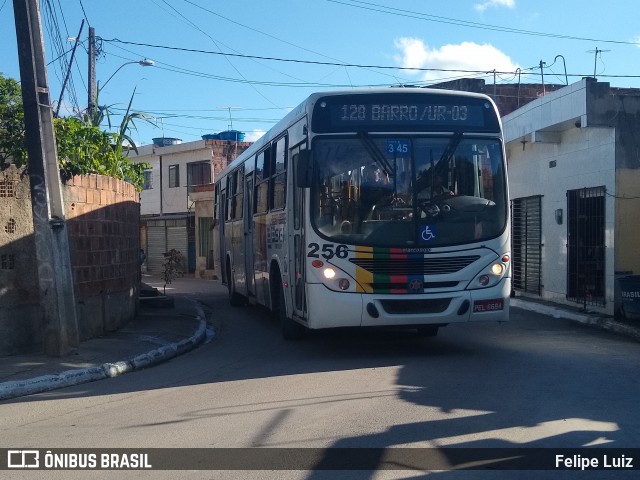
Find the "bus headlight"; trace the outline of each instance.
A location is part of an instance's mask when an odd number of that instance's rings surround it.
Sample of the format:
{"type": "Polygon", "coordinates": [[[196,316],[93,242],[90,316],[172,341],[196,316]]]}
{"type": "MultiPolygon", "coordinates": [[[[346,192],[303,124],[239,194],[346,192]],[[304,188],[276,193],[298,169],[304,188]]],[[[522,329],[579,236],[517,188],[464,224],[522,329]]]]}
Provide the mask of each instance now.
{"type": "Polygon", "coordinates": [[[353,277],[334,265],[329,264],[317,259],[311,262],[311,271],[316,272],[316,278],[324,284],[328,288],[333,291],[352,292],[356,292],[356,287],[357,283],[353,277]]]}
{"type": "Polygon", "coordinates": [[[487,288],[495,285],[508,273],[510,256],[504,253],[498,261],[495,261],[482,270],[470,283],[467,288],[470,289],[487,288]]]}
{"type": "Polygon", "coordinates": [[[500,263],[494,263],[491,267],[491,271],[494,275],[501,276],[504,270],[504,265],[500,263]]]}

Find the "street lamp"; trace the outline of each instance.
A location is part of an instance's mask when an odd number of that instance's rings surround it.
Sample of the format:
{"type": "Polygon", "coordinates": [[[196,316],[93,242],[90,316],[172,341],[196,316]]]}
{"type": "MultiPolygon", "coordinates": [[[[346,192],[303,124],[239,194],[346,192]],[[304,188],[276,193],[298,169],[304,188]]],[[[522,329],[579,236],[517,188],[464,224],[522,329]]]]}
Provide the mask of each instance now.
{"type": "Polygon", "coordinates": [[[142,59],[144,60],[126,62],[118,67],[112,74],[104,83],[102,86],[98,85],[98,92],[102,88],[104,88],[109,81],[114,77],[117,72],[121,70],[124,66],[132,64],[138,64],[143,67],[154,66],[155,62],[149,59],[142,59]]]}
{"type": "MultiPolygon", "coordinates": [[[[126,65],[137,64],[144,67],[152,66],[156,65],[154,61],[149,59],[142,59],[144,60],[126,62],[119,66],[111,75],[102,85],[90,85],[89,89],[88,112],[90,119],[93,115],[93,113],[97,103],[98,94],[107,84],[115,75],[118,72],[126,65]]],[[[95,81],[95,74],[92,79],[95,81]]]]}

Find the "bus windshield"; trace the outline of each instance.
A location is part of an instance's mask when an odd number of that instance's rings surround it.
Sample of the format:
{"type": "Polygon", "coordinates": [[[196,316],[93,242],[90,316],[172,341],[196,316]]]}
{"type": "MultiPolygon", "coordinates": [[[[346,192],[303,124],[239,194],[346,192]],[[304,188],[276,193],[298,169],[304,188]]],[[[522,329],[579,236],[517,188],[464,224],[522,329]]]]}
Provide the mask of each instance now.
{"type": "Polygon", "coordinates": [[[507,191],[500,139],[495,138],[462,136],[458,133],[436,136],[394,136],[361,134],[353,137],[316,137],[313,144],[314,159],[316,166],[315,184],[312,190],[311,217],[314,228],[322,236],[335,242],[376,247],[440,247],[481,241],[498,236],[503,232],[507,221],[507,191]]]}

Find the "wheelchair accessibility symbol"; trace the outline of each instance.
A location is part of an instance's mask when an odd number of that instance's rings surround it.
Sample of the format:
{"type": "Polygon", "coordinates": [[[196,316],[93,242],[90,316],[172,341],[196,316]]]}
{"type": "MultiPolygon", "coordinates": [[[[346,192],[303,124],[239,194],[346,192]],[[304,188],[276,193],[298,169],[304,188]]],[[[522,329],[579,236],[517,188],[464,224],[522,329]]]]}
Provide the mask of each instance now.
{"type": "Polygon", "coordinates": [[[429,241],[434,240],[436,239],[435,228],[435,227],[427,225],[425,225],[420,227],[420,235],[422,240],[425,241],[429,241]]]}

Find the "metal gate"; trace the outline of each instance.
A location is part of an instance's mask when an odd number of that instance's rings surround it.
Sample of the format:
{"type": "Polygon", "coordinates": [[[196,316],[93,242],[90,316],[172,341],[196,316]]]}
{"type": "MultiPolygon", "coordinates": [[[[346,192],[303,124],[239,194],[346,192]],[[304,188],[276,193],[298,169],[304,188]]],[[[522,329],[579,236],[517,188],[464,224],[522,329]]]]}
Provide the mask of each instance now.
{"type": "Polygon", "coordinates": [[[163,255],[166,250],[166,234],[164,222],[158,221],[149,221],[147,224],[147,270],[151,273],[157,274],[162,273],[164,257],[163,255]]]}
{"type": "Polygon", "coordinates": [[[568,264],[567,277],[567,299],[587,305],[600,306],[605,306],[605,186],[567,191],[568,242],[567,247],[568,264]]]}
{"type": "Polygon", "coordinates": [[[541,295],[541,268],[542,246],[541,217],[541,196],[534,196],[511,200],[512,229],[512,283],[514,289],[537,295],[541,295]]]}
{"type": "Polygon", "coordinates": [[[183,255],[185,259],[183,267],[186,273],[188,252],[187,249],[187,228],[186,219],[176,219],[166,220],[147,220],[147,269],[150,273],[161,274],[164,270],[164,263],[165,259],[164,254],[173,248],[180,251],[183,255]]]}

